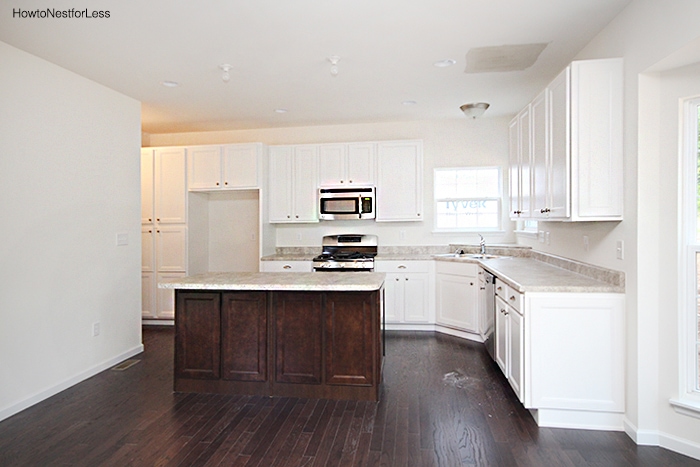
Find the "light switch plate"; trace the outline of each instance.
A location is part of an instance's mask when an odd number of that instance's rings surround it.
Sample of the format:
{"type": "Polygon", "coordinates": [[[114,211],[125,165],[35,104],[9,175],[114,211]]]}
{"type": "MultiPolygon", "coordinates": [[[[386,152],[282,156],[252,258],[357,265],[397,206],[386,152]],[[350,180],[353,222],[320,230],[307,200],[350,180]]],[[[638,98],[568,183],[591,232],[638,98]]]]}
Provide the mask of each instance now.
{"type": "Polygon", "coordinates": [[[617,259],[622,260],[624,259],[624,243],[622,240],[618,240],[616,244],[616,255],[617,259]]]}
{"type": "Polygon", "coordinates": [[[117,233],[116,236],[116,245],[119,246],[124,246],[128,245],[129,241],[128,233],[123,232],[121,233],[117,233]]]}

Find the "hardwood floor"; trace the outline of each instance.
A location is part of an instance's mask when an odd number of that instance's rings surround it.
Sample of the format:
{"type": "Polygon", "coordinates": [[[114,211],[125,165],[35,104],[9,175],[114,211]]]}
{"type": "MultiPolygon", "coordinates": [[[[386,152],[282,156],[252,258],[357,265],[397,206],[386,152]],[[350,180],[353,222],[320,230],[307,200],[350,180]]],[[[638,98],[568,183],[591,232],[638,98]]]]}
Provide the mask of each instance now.
{"type": "Polygon", "coordinates": [[[108,370],[0,423],[0,466],[172,466],[218,465],[235,466],[350,466],[367,465],[400,466],[700,466],[700,462],[661,448],[637,446],[623,433],[538,428],[527,411],[523,409],[481,345],[438,333],[388,332],[382,399],[380,403],[172,393],[173,328],[145,327],[144,336],[145,353],[135,357],[142,361],[123,371],[108,370]]]}

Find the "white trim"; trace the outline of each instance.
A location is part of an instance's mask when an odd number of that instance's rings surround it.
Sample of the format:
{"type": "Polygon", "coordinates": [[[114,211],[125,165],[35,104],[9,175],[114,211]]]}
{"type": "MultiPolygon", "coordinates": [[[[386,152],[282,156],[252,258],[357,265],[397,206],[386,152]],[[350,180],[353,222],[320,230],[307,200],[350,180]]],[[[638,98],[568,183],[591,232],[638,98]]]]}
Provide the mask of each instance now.
{"type": "Polygon", "coordinates": [[[73,386],[131,357],[144,351],[143,343],[133,348],[121,354],[96,365],[62,382],[37,393],[17,403],[4,408],[0,412],[0,421],[8,418],[73,386]]]}
{"type": "Polygon", "coordinates": [[[698,368],[699,362],[697,344],[697,285],[696,256],[700,251],[700,243],[697,239],[697,214],[698,122],[698,109],[700,105],[700,97],[681,99],[679,107],[679,146],[680,150],[679,165],[679,218],[681,222],[679,230],[679,268],[678,295],[679,299],[678,330],[678,346],[679,364],[678,397],[669,401],[675,410],[683,415],[696,417],[696,412],[700,413],[700,392],[698,388],[698,368]]]}

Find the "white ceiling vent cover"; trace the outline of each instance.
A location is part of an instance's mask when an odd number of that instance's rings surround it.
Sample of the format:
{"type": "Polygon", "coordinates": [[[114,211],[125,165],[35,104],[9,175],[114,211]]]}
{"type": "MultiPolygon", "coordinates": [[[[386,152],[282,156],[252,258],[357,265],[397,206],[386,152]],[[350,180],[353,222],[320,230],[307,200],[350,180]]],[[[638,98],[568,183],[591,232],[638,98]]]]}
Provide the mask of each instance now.
{"type": "Polygon", "coordinates": [[[538,43],[536,44],[512,45],[494,46],[475,48],[469,50],[466,56],[466,64],[465,73],[507,72],[524,70],[532,66],[536,61],[540,54],[546,47],[548,43],[538,43]]]}

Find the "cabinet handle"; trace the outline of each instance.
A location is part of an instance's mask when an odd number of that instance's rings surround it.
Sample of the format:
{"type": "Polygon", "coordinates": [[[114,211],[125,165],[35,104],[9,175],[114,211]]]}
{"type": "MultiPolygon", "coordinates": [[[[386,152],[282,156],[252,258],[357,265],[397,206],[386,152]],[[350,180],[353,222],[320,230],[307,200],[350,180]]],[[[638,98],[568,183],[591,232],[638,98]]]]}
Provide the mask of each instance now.
{"type": "Polygon", "coordinates": [[[283,269],[290,269],[292,268],[291,265],[285,264],[283,267],[283,269]]]}
{"type": "Polygon", "coordinates": [[[502,287],[498,286],[497,289],[497,291],[502,291],[502,287]]]}
{"type": "Polygon", "coordinates": [[[401,279],[397,278],[394,280],[398,281],[401,279]]]}
{"type": "Polygon", "coordinates": [[[512,212],[514,213],[512,214],[518,215],[522,214],[522,211],[517,210],[512,212]]]}
{"type": "Polygon", "coordinates": [[[406,269],[406,266],[404,265],[400,265],[399,264],[398,269],[406,269]]]}
{"type": "Polygon", "coordinates": [[[515,296],[512,296],[508,299],[511,301],[515,301],[515,296]]]}
{"type": "Polygon", "coordinates": [[[483,287],[480,287],[480,290],[484,290],[487,288],[483,287]]]}
{"type": "Polygon", "coordinates": [[[542,208],[544,209],[540,209],[540,213],[548,213],[552,211],[548,208],[542,208]]]}

